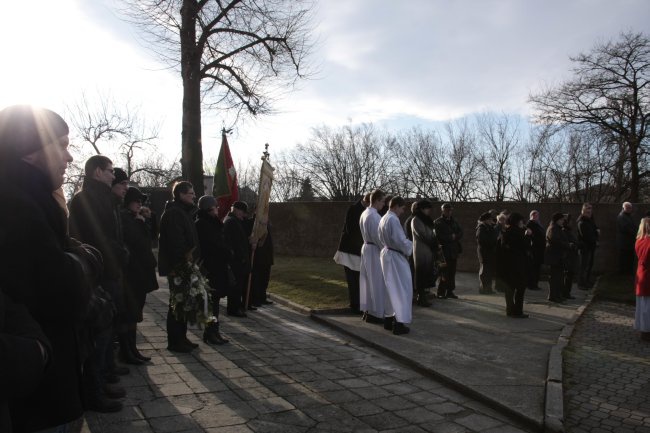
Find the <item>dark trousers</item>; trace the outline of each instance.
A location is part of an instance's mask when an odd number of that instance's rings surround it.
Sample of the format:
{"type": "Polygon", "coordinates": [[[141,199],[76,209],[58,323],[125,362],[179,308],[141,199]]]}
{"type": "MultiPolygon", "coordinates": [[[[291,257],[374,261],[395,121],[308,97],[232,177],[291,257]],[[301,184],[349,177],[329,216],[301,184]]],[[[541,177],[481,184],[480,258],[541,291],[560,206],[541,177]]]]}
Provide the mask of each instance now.
{"type": "Polygon", "coordinates": [[[564,276],[562,290],[562,297],[567,298],[571,295],[571,291],[574,280],[574,273],[573,269],[568,269],[564,271],[564,276]]]}
{"type": "Polygon", "coordinates": [[[227,299],[227,310],[230,314],[236,312],[244,308],[244,304],[246,293],[248,286],[249,273],[245,270],[239,270],[233,269],[236,283],[231,293],[228,294],[227,299]]]}
{"type": "Polygon", "coordinates": [[[549,294],[549,300],[557,301],[561,300],[563,290],[564,282],[564,269],[562,264],[557,265],[550,265],[549,294]]]}
{"type": "Polygon", "coordinates": [[[360,272],[356,271],[344,266],[345,273],[348,286],[349,295],[350,307],[353,311],[358,311],[360,307],[360,290],[359,286],[360,272]]]}
{"type": "MultiPolygon", "coordinates": [[[[185,341],[186,337],[187,329],[187,323],[184,321],[180,321],[175,317],[171,307],[171,299],[170,302],[170,306],[168,310],[166,322],[168,345],[176,345],[180,344],[185,341]]],[[[170,278],[168,278],[169,287],[172,287],[173,285],[170,278]]],[[[173,296],[171,290],[170,292],[170,296],[173,296]]]]}
{"type": "Polygon", "coordinates": [[[505,290],[506,312],[508,316],[515,315],[519,315],[523,314],[523,306],[525,289],[524,285],[506,284],[504,288],[505,290]]]}
{"type": "Polygon", "coordinates": [[[542,263],[538,260],[530,259],[527,263],[527,277],[528,275],[527,287],[530,289],[536,290],[539,286],[540,272],[542,263]]]}
{"type": "Polygon", "coordinates": [[[271,269],[271,265],[268,266],[256,266],[253,270],[252,274],[251,293],[251,298],[250,302],[255,305],[259,305],[267,299],[267,290],[270,279],[271,269]]]}
{"type": "Polygon", "coordinates": [[[635,251],[633,247],[628,249],[619,249],[619,273],[625,275],[633,275],[635,270],[634,267],[635,255],[635,251]]]}
{"type": "Polygon", "coordinates": [[[595,249],[588,248],[590,249],[581,249],[579,252],[580,259],[578,285],[585,288],[592,286],[591,278],[591,274],[593,266],[595,249]]]}
{"type": "Polygon", "coordinates": [[[457,259],[446,259],[446,266],[441,267],[441,277],[437,292],[438,296],[447,296],[454,293],[455,288],[455,280],[457,263],[457,259]]]}
{"type": "Polygon", "coordinates": [[[485,258],[480,262],[479,273],[479,286],[480,292],[492,292],[492,285],[494,280],[495,270],[495,262],[492,260],[486,260],[485,258]]]}

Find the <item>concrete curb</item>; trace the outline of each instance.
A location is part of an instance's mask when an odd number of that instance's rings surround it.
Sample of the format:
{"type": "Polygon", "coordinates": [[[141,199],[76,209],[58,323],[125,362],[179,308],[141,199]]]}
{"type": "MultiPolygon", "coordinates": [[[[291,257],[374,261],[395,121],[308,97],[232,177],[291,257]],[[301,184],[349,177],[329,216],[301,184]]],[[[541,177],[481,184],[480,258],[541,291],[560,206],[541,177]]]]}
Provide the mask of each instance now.
{"type": "Polygon", "coordinates": [[[295,311],[304,315],[309,315],[312,313],[312,309],[296,303],[276,294],[268,293],[267,295],[270,299],[279,304],[289,308],[295,311]]]}
{"type": "Polygon", "coordinates": [[[591,293],[587,295],[584,302],[576,311],[563,328],[559,336],[556,344],[551,348],[548,361],[545,398],[544,411],[544,431],[551,433],[564,433],[564,402],[563,395],[564,391],[563,376],[563,352],[569,343],[577,321],[586,310],[594,298],[597,282],[597,280],[591,293]]]}

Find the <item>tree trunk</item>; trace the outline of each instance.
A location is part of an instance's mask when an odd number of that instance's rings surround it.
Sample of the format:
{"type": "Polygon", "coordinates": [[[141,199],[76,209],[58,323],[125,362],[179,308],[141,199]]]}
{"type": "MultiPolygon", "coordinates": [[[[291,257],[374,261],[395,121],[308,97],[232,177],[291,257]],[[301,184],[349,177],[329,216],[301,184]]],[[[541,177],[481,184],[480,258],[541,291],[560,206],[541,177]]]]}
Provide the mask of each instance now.
{"type": "Polygon", "coordinates": [[[639,202],[639,195],[640,179],[639,174],[638,151],[638,142],[636,136],[628,137],[628,145],[630,161],[630,196],[628,200],[633,203],[639,202]]]}
{"type": "Polygon", "coordinates": [[[197,197],[204,195],[203,176],[203,162],[201,132],[201,98],[200,55],[197,51],[196,42],[196,21],[198,14],[196,0],[184,0],[181,8],[182,28],[180,33],[181,45],[181,73],[183,82],[182,145],[182,153],[181,162],[183,179],[190,181],[193,185],[197,197]]]}

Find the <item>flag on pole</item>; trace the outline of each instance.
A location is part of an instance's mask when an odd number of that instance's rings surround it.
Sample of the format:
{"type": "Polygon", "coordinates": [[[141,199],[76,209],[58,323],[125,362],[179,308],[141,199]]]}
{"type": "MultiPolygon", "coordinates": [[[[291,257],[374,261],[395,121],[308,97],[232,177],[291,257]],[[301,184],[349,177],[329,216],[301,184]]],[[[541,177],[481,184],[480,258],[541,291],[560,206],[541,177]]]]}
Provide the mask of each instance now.
{"type": "Polygon", "coordinates": [[[237,176],[229,148],[225,128],[222,132],[222,143],[214,173],[213,196],[216,198],[218,206],[218,215],[220,219],[223,219],[229,211],[232,204],[239,199],[237,176]]]}

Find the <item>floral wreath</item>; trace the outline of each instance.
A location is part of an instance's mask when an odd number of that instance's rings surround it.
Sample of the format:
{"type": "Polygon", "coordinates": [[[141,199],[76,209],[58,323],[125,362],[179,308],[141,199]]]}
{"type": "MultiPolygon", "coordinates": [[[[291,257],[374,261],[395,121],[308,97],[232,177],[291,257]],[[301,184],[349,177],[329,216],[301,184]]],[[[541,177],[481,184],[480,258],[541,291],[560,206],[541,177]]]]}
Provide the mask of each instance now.
{"type": "Polygon", "coordinates": [[[194,263],[184,261],[175,268],[170,279],[170,306],[175,317],[178,321],[201,325],[206,324],[215,320],[212,310],[212,291],[207,280],[200,270],[199,266],[194,263]]]}

